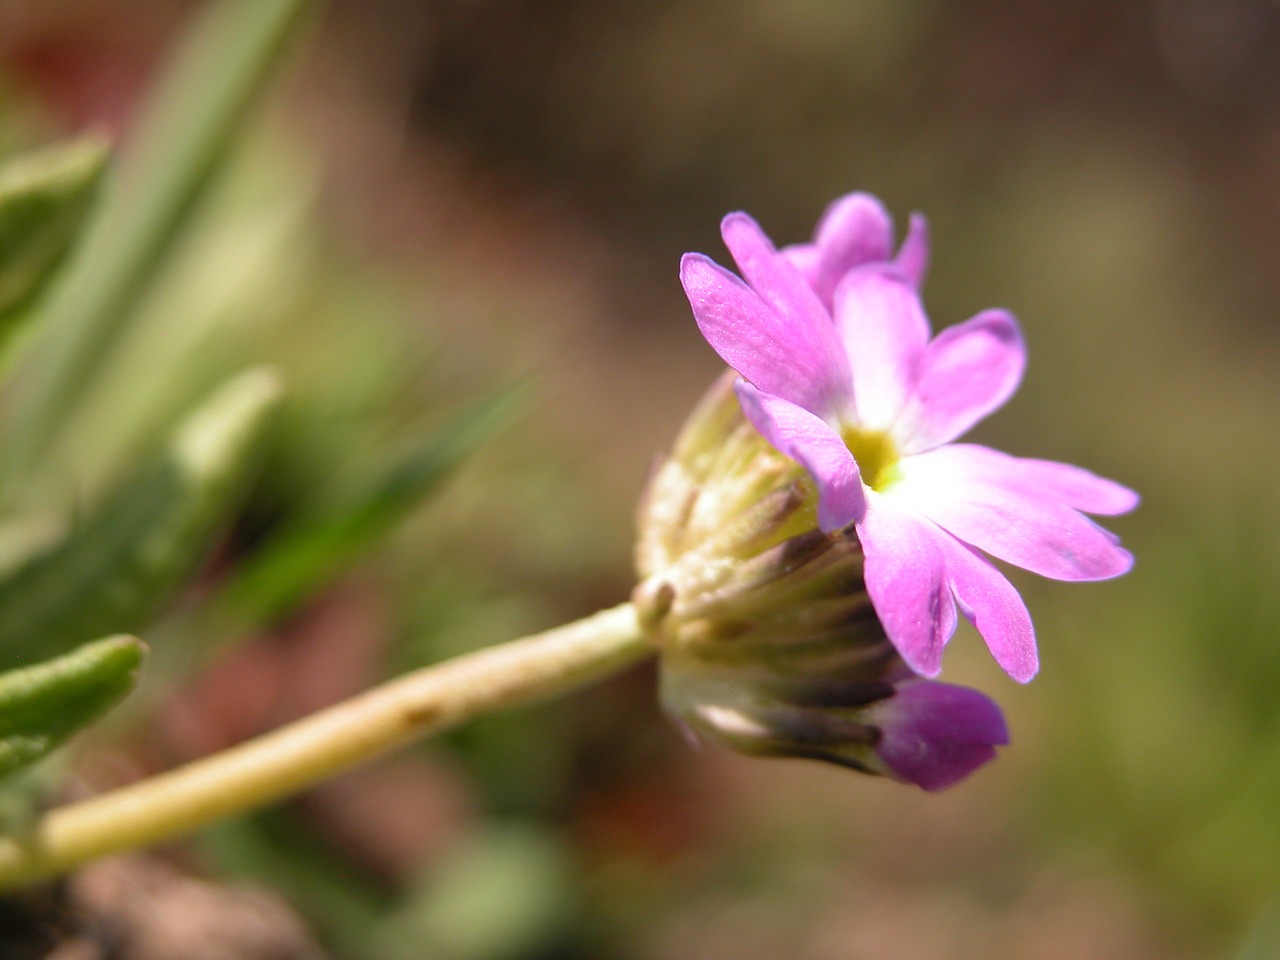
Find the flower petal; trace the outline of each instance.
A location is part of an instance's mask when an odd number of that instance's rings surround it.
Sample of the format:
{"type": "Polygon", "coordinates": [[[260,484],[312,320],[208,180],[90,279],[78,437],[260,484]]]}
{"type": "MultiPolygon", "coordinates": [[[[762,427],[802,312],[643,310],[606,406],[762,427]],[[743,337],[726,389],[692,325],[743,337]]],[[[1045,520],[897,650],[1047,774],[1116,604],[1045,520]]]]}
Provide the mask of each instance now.
{"type": "Polygon", "coordinates": [[[976,447],[1002,462],[999,469],[1009,482],[1022,488],[1039,490],[1043,496],[1056,498],[1076,509],[1089,513],[1108,516],[1127,513],[1138,505],[1140,498],[1136,492],[1116,482],[1099,476],[1081,467],[1053,461],[1014,457],[983,447],[976,447]]]}
{"type": "Polygon", "coordinates": [[[872,265],[852,270],[840,283],[835,294],[835,316],[852,369],[854,404],[860,425],[872,429],[886,429],[890,427],[911,394],[917,367],[929,338],[929,324],[915,289],[891,266],[872,265]]]}
{"type": "Polygon", "coordinates": [[[1136,508],[1140,498],[1137,493],[1119,483],[1099,476],[1081,467],[1055,461],[1017,457],[978,444],[948,444],[945,453],[940,450],[930,460],[948,463],[956,476],[975,478],[980,482],[1005,486],[1028,495],[1058,501],[1077,510],[1098,515],[1119,515],[1136,508]]]}
{"type": "Polygon", "coordinates": [[[831,308],[835,289],[842,277],[850,270],[861,265],[890,259],[893,229],[891,218],[879,200],[866,193],[853,193],[836,200],[826,209],[816,229],[813,243],[785,248],[782,252],[798,267],[826,307],[831,308]]]}
{"type": "Polygon", "coordinates": [[[1017,389],[1025,366],[1025,350],[1017,323],[1012,315],[1003,310],[988,310],[943,331],[926,346],[920,359],[914,390],[894,431],[901,449],[908,454],[928,450],[954,439],[1004,404],[1017,389]]]}
{"type": "Polygon", "coordinates": [[[955,604],[946,580],[944,553],[938,542],[942,535],[929,521],[874,491],[866,491],[867,506],[856,528],[864,553],[864,579],[875,610],[885,632],[911,669],[921,675],[934,676],[940,671],[942,651],[956,624],[955,604]]]}
{"type": "Polygon", "coordinates": [[[995,747],[1009,744],[1008,730],[999,707],[982,693],[965,687],[920,680],[902,682],[893,696],[868,708],[867,716],[882,732],[875,752],[895,775],[928,791],[941,790],[963,779],[976,769],[995,757],[995,747]]]}
{"type": "Polygon", "coordinates": [[[781,397],[822,415],[834,414],[845,407],[849,391],[849,367],[833,327],[823,315],[816,321],[783,317],[740,279],[701,254],[686,254],[681,263],[681,280],[702,334],[726,363],[765,392],[781,397]]]}
{"type": "Polygon", "coordinates": [[[831,532],[854,522],[865,510],[864,490],[856,462],[845,444],[833,428],[812,413],[783,398],[761,391],[746,381],[738,381],[736,388],[745,415],[767,441],[780,452],[798,462],[809,472],[819,490],[818,523],[823,532],[831,532]]]}
{"type": "Polygon", "coordinates": [[[1094,580],[1111,578],[1127,572],[1132,566],[1132,555],[1118,545],[1118,539],[1082,515],[1069,504],[1029,482],[1015,470],[1005,470],[1006,458],[989,449],[973,445],[953,444],[903,459],[899,465],[902,477],[893,491],[895,498],[902,498],[953,536],[998,558],[1047,577],[1065,580],[1094,580]]]}
{"type": "Polygon", "coordinates": [[[918,290],[923,284],[928,271],[930,256],[930,243],[927,222],[922,215],[915,213],[910,218],[908,231],[894,260],[900,272],[918,290]]]}
{"type": "MultiPolygon", "coordinates": [[[[820,268],[821,252],[815,244],[795,244],[783,248],[778,252],[792,264],[811,287],[817,292],[817,276],[820,268]]],[[[829,298],[822,298],[826,307],[830,309],[829,298]]]]}
{"type": "Polygon", "coordinates": [[[747,213],[735,212],[723,218],[721,228],[723,240],[740,269],[742,276],[756,293],[780,315],[788,326],[809,329],[834,345],[839,345],[839,337],[830,337],[830,311],[818,297],[806,279],[788,258],[780,254],[756,222],[747,213]]]}
{"type": "Polygon", "coordinates": [[[969,547],[948,536],[943,544],[949,583],[962,612],[974,625],[998,664],[1017,681],[1026,683],[1035,675],[1038,669],[1038,659],[1034,630],[1030,616],[1017,590],[995,567],[969,547]]]}

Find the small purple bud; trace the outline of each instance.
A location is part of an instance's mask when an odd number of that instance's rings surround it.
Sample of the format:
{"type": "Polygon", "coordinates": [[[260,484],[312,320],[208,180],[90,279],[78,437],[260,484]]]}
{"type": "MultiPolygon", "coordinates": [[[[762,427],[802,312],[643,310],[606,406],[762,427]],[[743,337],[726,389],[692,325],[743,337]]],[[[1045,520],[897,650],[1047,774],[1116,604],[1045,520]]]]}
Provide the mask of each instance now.
{"type": "Polygon", "coordinates": [[[866,719],[880,729],[881,737],[874,750],[896,778],[915,784],[928,791],[939,791],[957,782],[996,756],[995,747],[1009,744],[1008,730],[999,707],[985,695],[973,689],[923,680],[909,680],[898,685],[894,695],[867,708],[866,719]]]}

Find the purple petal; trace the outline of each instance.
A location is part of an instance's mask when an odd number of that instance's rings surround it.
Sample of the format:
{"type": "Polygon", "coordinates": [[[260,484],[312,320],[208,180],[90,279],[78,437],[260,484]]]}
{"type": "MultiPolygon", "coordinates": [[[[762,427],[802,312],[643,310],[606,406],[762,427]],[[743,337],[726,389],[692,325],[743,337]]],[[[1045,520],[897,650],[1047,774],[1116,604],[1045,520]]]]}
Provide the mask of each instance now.
{"type": "Polygon", "coordinates": [[[1074,465],[1052,461],[1014,457],[978,445],[974,450],[980,450],[993,461],[1000,461],[998,468],[989,468],[992,473],[998,473],[1021,488],[1038,490],[1047,498],[1055,498],[1078,510],[1094,514],[1110,516],[1127,513],[1136,507],[1140,499],[1137,493],[1122,485],[1074,465]]]}
{"type": "Polygon", "coordinates": [[[893,267],[873,265],[856,269],[845,276],[835,292],[835,316],[852,369],[854,404],[860,424],[870,429],[888,429],[899,414],[911,393],[916,377],[916,370],[929,338],[929,326],[917,293],[893,267]]]}
{"type": "Polygon", "coordinates": [[[928,450],[954,439],[1004,404],[1017,389],[1025,366],[1025,350],[1016,321],[1011,314],[1000,310],[989,310],[942,332],[927,345],[920,359],[914,391],[894,432],[904,453],[914,453],[928,450]]]}
{"type": "Polygon", "coordinates": [[[735,212],[724,217],[721,224],[722,238],[740,269],[742,276],[757,294],[791,325],[830,326],[830,312],[818,297],[804,276],[788,258],[780,254],[756,222],[747,213],[735,212]]]}
{"type": "Polygon", "coordinates": [[[1140,498],[1137,493],[1122,485],[1074,465],[1053,461],[1016,457],[981,445],[971,444],[950,444],[934,458],[951,463],[956,471],[963,471],[965,476],[979,477],[983,483],[1006,485],[1013,489],[1040,496],[1047,500],[1057,500],[1078,510],[1099,515],[1118,515],[1128,512],[1137,506],[1140,498]]]}
{"type": "Polygon", "coordinates": [[[805,408],[827,416],[846,407],[850,380],[848,363],[833,327],[825,317],[801,319],[782,317],[740,279],[701,254],[685,254],[681,264],[681,280],[702,334],[726,363],[765,392],[782,397],[805,408]]]}
{"type": "Polygon", "coordinates": [[[1127,572],[1132,566],[1132,555],[1118,545],[1118,539],[1092,522],[1066,503],[1016,473],[1003,468],[1003,458],[980,446],[953,444],[901,460],[902,477],[894,492],[955,537],[996,557],[1047,577],[1065,580],[1094,580],[1111,578],[1127,572]]]}
{"type": "Polygon", "coordinates": [[[907,234],[900,247],[894,261],[901,274],[917,289],[922,287],[928,270],[930,257],[930,245],[927,220],[919,213],[911,215],[907,234]]]}
{"type": "Polygon", "coordinates": [[[999,707],[983,694],[969,688],[914,679],[900,684],[894,695],[868,709],[868,715],[882,733],[875,752],[898,777],[929,791],[937,791],[952,785],[995,757],[995,747],[1009,744],[1008,730],[999,707]]]}
{"type": "Polygon", "coordinates": [[[1026,683],[1035,675],[1038,669],[1038,659],[1033,625],[1026,607],[1016,589],[998,570],[969,547],[948,536],[944,548],[948,579],[961,611],[974,625],[998,664],[1017,681],[1026,683]]]}
{"type": "Polygon", "coordinates": [[[944,535],[926,519],[900,507],[890,499],[873,491],[866,491],[867,505],[856,530],[864,552],[864,579],[875,610],[885,632],[910,668],[920,675],[934,676],[941,670],[942,649],[956,626],[955,604],[947,582],[943,550],[938,541],[944,535]]]}
{"type": "Polygon", "coordinates": [[[856,461],[840,437],[831,426],[810,412],[784,399],[761,391],[745,381],[738,381],[736,388],[745,415],[768,442],[780,452],[798,462],[809,472],[819,490],[818,524],[825,533],[847,526],[861,516],[865,508],[865,495],[856,461]]]}
{"type": "MultiPolygon", "coordinates": [[[[821,252],[814,244],[795,244],[783,248],[778,252],[792,264],[811,287],[817,292],[817,276],[820,268],[821,252]]],[[[822,298],[826,307],[830,309],[829,298],[822,298]]]]}
{"type": "Polygon", "coordinates": [[[893,233],[892,220],[883,206],[876,198],[864,193],[853,193],[836,200],[827,208],[816,229],[813,243],[785,248],[783,252],[800,270],[826,307],[831,309],[835,289],[842,277],[851,269],[869,263],[890,260],[893,233]]]}

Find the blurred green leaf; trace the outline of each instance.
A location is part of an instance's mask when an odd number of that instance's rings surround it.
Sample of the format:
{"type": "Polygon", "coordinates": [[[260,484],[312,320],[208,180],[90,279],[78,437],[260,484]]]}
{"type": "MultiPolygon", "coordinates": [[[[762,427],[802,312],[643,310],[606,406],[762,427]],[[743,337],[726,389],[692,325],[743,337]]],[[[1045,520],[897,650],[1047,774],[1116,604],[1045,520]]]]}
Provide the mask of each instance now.
{"type": "Polygon", "coordinates": [[[369,960],[405,960],[422,956],[440,960],[503,960],[546,955],[545,948],[563,929],[576,908],[576,874],[568,851],[553,829],[531,821],[508,821],[487,825],[461,841],[398,899],[380,889],[302,821],[281,809],[223,823],[203,832],[199,842],[203,858],[219,871],[281,889],[339,954],[369,960]]]}
{"type": "MultiPolygon", "coordinates": [[[[178,243],[173,244],[164,267],[149,283],[126,330],[122,331],[57,438],[44,450],[37,471],[24,477],[22,504],[38,505],[48,499],[31,491],[32,482],[49,478],[53,487],[64,487],[70,477],[82,490],[100,490],[137,451],[155,443],[189,409],[218,384],[246,366],[267,363],[290,372],[293,358],[283,349],[274,355],[265,341],[287,318],[310,328],[313,310],[298,300],[314,288],[309,269],[318,226],[311,216],[316,177],[290,160],[293,154],[278,155],[274,144],[282,138],[274,127],[263,133],[255,129],[207,193],[178,243]]],[[[298,400],[299,378],[287,371],[292,410],[298,400]]]]}
{"type": "Polygon", "coordinates": [[[0,780],[0,835],[14,835],[30,828],[38,817],[65,772],[65,765],[59,757],[15,771],[0,780]]]}
{"type": "Polygon", "coordinates": [[[445,960],[502,960],[543,955],[548,942],[563,929],[574,908],[575,877],[567,850],[553,831],[532,822],[490,824],[441,863],[433,867],[416,891],[411,892],[405,904],[378,929],[399,944],[421,943],[430,947],[430,955],[445,960]]]}
{"type": "Polygon", "coordinates": [[[128,693],[136,684],[146,647],[134,637],[117,636],[87,644],[70,653],[49,661],[0,674],[0,777],[4,777],[42,758],[79,730],[94,722],[128,693]]]}
{"type": "Polygon", "coordinates": [[[1265,906],[1257,923],[1251,932],[1243,948],[1233,956],[1232,960],[1274,960],[1280,956],[1280,896],[1273,897],[1265,906]]]}
{"type": "Polygon", "coordinates": [[[325,511],[298,518],[275,536],[261,552],[244,564],[224,592],[225,608],[258,622],[278,617],[337,575],[364,551],[372,546],[437,489],[450,474],[500,428],[509,423],[525,392],[521,386],[495,393],[466,408],[369,481],[361,490],[325,511]]]}
{"type": "Polygon", "coordinates": [[[212,177],[220,168],[239,131],[316,0],[225,0],[211,6],[179,51],[142,121],[137,139],[121,159],[120,176],[111,183],[101,215],[96,218],[71,272],[47,306],[47,338],[41,345],[27,392],[18,398],[9,470],[22,470],[40,455],[88,384],[102,357],[130,317],[143,290],[163,261],[212,177]]]}
{"type": "Polygon", "coordinates": [[[89,136],[22,155],[0,166],[0,346],[7,342],[28,306],[39,296],[77,238],[105,169],[108,156],[107,143],[99,137],[89,136]]]}
{"type": "Polygon", "coordinates": [[[162,455],[124,483],[63,541],[17,568],[0,583],[0,651],[11,661],[33,660],[61,652],[82,638],[116,630],[137,630],[153,617],[208,549],[212,536],[231,510],[258,455],[262,439],[282,390],[275,371],[260,367],[235,377],[179,426],[162,455]]]}
{"type": "Polygon", "coordinates": [[[325,940],[338,946],[343,954],[367,960],[394,960],[369,948],[369,932],[383,924],[392,900],[368,882],[369,878],[346,861],[290,810],[277,808],[216,824],[201,833],[196,842],[203,862],[221,874],[257,884],[265,884],[281,892],[303,912],[325,940]]]}

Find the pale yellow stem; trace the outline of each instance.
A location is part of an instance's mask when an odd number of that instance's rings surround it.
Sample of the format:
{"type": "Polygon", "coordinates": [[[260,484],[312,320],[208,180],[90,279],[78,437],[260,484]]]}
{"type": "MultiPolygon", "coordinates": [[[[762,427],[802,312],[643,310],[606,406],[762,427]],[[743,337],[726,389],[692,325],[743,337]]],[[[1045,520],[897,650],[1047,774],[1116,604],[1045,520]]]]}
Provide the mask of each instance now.
{"type": "Polygon", "coordinates": [[[96,858],[174,838],[211,823],[271,803],[398,746],[488,712],[549,697],[602,678],[644,657],[651,649],[640,629],[633,606],[624,604],[575,623],[421,669],[244,744],[130,786],[50,811],[20,836],[0,838],[0,889],[63,873],[96,858]]]}

